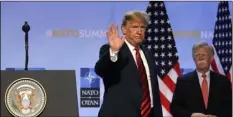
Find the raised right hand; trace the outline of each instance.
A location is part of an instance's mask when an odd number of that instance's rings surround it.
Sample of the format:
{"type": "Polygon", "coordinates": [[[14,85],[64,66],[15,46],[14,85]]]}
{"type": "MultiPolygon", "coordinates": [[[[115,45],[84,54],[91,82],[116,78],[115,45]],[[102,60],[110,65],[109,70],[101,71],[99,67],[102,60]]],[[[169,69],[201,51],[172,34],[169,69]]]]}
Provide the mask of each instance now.
{"type": "Polygon", "coordinates": [[[118,26],[113,24],[112,23],[109,27],[109,28],[106,34],[107,36],[107,38],[109,42],[110,47],[113,53],[114,52],[115,52],[119,50],[122,46],[124,42],[125,38],[123,35],[122,40],[119,35],[118,26]]]}

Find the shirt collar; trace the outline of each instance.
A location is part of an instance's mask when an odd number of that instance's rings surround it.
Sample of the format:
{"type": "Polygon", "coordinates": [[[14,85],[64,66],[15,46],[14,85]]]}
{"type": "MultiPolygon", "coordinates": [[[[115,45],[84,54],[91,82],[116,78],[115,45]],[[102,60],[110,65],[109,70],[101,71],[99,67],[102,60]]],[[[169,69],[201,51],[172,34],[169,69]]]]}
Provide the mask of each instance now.
{"type": "MultiPolygon", "coordinates": [[[[202,78],[202,73],[196,70],[197,73],[199,78],[202,78]]],[[[204,74],[206,74],[206,78],[209,78],[210,72],[210,70],[209,70],[204,74]]]]}
{"type": "Polygon", "coordinates": [[[135,48],[136,47],[132,46],[125,38],[125,42],[129,48],[131,52],[133,52],[135,48]]]}

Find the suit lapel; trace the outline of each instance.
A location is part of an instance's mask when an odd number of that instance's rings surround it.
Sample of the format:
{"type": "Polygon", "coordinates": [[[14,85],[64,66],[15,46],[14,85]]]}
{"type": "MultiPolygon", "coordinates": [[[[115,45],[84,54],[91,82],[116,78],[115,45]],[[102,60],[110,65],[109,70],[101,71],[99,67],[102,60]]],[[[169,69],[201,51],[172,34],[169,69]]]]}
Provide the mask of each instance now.
{"type": "Polygon", "coordinates": [[[214,74],[211,70],[210,73],[210,83],[209,86],[210,84],[209,89],[208,106],[208,109],[207,107],[208,111],[212,109],[210,108],[214,106],[214,103],[217,103],[215,101],[215,97],[217,97],[216,94],[217,96],[217,91],[216,86],[217,88],[216,84],[217,84],[215,80],[214,74]]]}
{"type": "Polygon", "coordinates": [[[119,53],[119,61],[122,62],[118,65],[124,65],[124,67],[122,67],[124,70],[124,74],[126,74],[126,76],[124,80],[129,83],[128,86],[129,87],[133,90],[132,91],[131,93],[133,97],[128,97],[131,99],[133,99],[132,102],[128,102],[133,104],[131,105],[134,106],[139,110],[140,108],[141,103],[142,99],[142,90],[140,81],[140,77],[138,69],[132,54],[129,48],[125,42],[124,44],[120,50],[119,53]]]}
{"type": "Polygon", "coordinates": [[[139,81],[140,77],[139,72],[136,64],[132,54],[129,48],[126,43],[124,43],[122,49],[121,50],[122,54],[121,55],[123,59],[128,59],[129,64],[128,62],[128,64],[130,68],[130,73],[132,73],[132,78],[135,78],[139,80],[131,79],[134,81],[138,81],[139,85],[140,83],[140,79],[139,81]]]}
{"type": "Polygon", "coordinates": [[[191,82],[194,88],[194,90],[193,88],[194,92],[196,92],[197,99],[194,100],[198,103],[196,103],[201,110],[206,110],[205,107],[204,101],[202,93],[201,86],[199,82],[199,79],[196,71],[194,71],[193,74],[194,77],[192,78],[193,80],[193,82],[191,82]]]}
{"type": "MultiPolygon", "coordinates": [[[[132,79],[133,77],[132,81],[133,80],[132,82],[136,81],[140,86],[141,86],[140,79],[139,81],[140,77],[139,72],[136,64],[132,54],[129,48],[125,42],[121,50],[122,54],[121,55],[122,57],[120,58],[127,59],[128,59],[129,64],[128,62],[128,64],[130,68],[130,73],[132,73],[132,79]],[[136,77],[136,80],[135,79],[136,77]]],[[[146,51],[146,48],[142,46],[141,47],[141,48],[144,54],[147,61],[147,62],[149,69],[151,79],[152,91],[152,92],[154,92],[153,90],[156,88],[154,87],[158,85],[154,84],[156,83],[154,77],[155,79],[155,77],[152,70],[152,66],[153,62],[149,55],[148,51],[146,51]]],[[[143,94],[140,94],[140,99],[141,97],[141,95],[143,94]]],[[[141,91],[139,92],[143,93],[141,91]]]]}
{"type": "MultiPolygon", "coordinates": [[[[132,78],[138,78],[138,80],[137,80],[141,87],[140,79],[139,81],[140,77],[139,72],[136,64],[132,54],[130,51],[130,50],[126,43],[125,42],[122,48],[123,56],[126,55],[126,56],[129,60],[130,63],[129,63],[132,67],[131,72],[136,76],[132,78]]],[[[149,69],[151,80],[152,89],[153,91],[156,85],[157,87],[157,85],[153,83],[155,83],[154,79],[155,81],[154,77],[155,77],[152,70],[152,66],[153,62],[149,55],[148,51],[145,50],[147,49],[143,46],[140,46],[144,54],[147,61],[147,62],[149,69]]]]}
{"type": "Polygon", "coordinates": [[[143,52],[147,61],[147,62],[149,69],[150,77],[151,81],[152,91],[152,93],[156,85],[154,84],[155,82],[154,83],[155,78],[154,80],[155,77],[153,73],[154,72],[150,70],[152,70],[152,65],[153,63],[152,58],[150,58],[148,51],[147,52],[144,46],[141,46],[143,52]]]}

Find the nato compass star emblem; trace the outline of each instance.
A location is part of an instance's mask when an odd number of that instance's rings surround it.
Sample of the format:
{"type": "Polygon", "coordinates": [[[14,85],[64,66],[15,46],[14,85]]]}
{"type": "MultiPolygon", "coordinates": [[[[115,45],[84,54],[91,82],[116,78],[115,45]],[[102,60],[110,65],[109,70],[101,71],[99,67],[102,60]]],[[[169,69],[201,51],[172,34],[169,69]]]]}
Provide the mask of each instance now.
{"type": "Polygon", "coordinates": [[[89,81],[88,82],[88,83],[90,86],[91,88],[91,85],[95,82],[97,78],[92,74],[90,73],[92,72],[88,72],[86,73],[84,78],[89,81]]]}

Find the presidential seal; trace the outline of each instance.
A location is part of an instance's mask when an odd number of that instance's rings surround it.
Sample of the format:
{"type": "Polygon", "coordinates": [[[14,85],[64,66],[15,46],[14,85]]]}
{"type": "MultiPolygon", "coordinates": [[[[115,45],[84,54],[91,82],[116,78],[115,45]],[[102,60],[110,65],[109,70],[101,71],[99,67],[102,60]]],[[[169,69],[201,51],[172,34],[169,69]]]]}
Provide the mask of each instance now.
{"type": "Polygon", "coordinates": [[[33,117],[37,116],[44,110],[46,103],[47,99],[46,97],[46,93],[42,85],[37,81],[31,78],[21,78],[19,79],[14,81],[10,84],[5,93],[5,104],[9,112],[14,116],[20,117],[24,116],[29,117],[33,117]]]}

